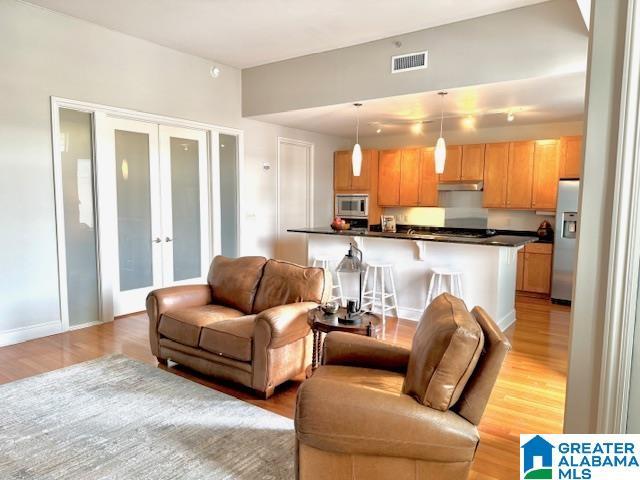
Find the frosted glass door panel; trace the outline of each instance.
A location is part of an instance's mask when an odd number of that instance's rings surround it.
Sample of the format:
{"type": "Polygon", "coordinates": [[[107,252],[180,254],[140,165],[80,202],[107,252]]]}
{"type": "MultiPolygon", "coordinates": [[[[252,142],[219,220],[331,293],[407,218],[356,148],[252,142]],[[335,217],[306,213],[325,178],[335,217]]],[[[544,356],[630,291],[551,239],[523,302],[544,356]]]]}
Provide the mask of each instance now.
{"type": "Polygon", "coordinates": [[[221,254],[230,257],[238,257],[238,205],[238,193],[237,189],[238,183],[237,158],[238,154],[238,138],[232,135],[220,134],[219,139],[220,175],[221,217],[221,254]]]}
{"type": "Polygon", "coordinates": [[[206,276],[210,260],[208,206],[207,133],[199,130],[160,125],[159,130],[160,158],[160,177],[162,205],[162,253],[163,271],[162,276],[164,286],[202,282],[206,276]]]}
{"type": "Polygon", "coordinates": [[[173,282],[201,277],[201,259],[199,253],[201,249],[199,171],[199,148],[198,141],[189,139],[170,137],[170,144],[172,216],[173,232],[173,282]]]}
{"type": "Polygon", "coordinates": [[[59,143],[61,163],[61,172],[63,199],[65,260],[66,269],[67,313],[70,327],[100,320],[100,307],[95,215],[93,152],[92,137],[92,123],[91,114],[68,109],[59,109],[60,136],[59,143]]]}
{"type": "Polygon", "coordinates": [[[117,212],[119,259],[120,290],[124,291],[153,286],[152,230],[151,219],[149,136],[144,133],[115,130],[115,146],[117,189],[117,212]]]}

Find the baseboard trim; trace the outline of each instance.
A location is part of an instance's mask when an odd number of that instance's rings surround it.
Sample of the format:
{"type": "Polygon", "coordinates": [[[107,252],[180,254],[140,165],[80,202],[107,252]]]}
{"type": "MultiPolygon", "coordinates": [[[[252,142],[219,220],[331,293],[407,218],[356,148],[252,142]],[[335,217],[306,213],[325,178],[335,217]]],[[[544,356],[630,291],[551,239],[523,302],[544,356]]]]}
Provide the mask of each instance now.
{"type": "Polygon", "coordinates": [[[53,321],[40,324],[8,330],[0,333],[0,347],[11,345],[42,337],[47,336],[63,332],[61,322],[57,321],[53,321]]]}
{"type": "Polygon", "coordinates": [[[501,331],[506,331],[509,327],[515,323],[516,319],[516,314],[515,309],[500,319],[496,322],[501,331]]]}

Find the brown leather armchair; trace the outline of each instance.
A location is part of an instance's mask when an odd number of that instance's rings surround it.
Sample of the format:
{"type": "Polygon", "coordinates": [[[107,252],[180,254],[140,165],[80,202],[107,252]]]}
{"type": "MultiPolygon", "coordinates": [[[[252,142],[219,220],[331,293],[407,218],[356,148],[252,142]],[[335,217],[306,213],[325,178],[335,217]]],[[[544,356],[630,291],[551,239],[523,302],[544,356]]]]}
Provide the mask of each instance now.
{"type": "Polygon", "coordinates": [[[425,312],[416,332],[411,350],[387,344],[371,338],[336,332],[328,334],[324,343],[323,364],[298,390],[295,420],[297,449],[296,473],[299,480],[375,480],[379,479],[452,480],[466,479],[479,442],[479,434],[477,428],[510,345],[503,333],[480,307],[468,312],[462,301],[446,294],[437,298],[425,312]]]}
{"type": "Polygon", "coordinates": [[[149,333],[151,350],[160,363],[166,364],[169,359],[205,374],[236,382],[260,392],[267,398],[272,394],[276,386],[303,372],[310,363],[312,343],[306,313],[327,300],[331,290],[331,279],[321,268],[305,267],[261,257],[243,257],[234,259],[218,256],[213,260],[208,277],[208,284],[170,287],[152,291],[147,298],[147,311],[149,318],[149,333]]]}

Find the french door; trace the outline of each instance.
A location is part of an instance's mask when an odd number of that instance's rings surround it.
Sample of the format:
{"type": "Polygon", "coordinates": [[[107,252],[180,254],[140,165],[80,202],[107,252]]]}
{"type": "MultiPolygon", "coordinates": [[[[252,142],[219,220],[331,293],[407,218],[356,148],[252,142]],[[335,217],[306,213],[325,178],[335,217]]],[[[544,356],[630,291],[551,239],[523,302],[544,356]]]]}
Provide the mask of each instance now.
{"type": "Polygon", "coordinates": [[[102,117],[98,131],[98,138],[101,145],[98,163],[100,228],[102,265],[111,271],[109,275],[113,297],[113,315],[117,316],[144,310],[146,295],[154,289],[178,284],[200,282],[205,278],[209,260],[209,233],[207,147],[207,133],[200,130],[167,126],[122,118],[102,117]]]}

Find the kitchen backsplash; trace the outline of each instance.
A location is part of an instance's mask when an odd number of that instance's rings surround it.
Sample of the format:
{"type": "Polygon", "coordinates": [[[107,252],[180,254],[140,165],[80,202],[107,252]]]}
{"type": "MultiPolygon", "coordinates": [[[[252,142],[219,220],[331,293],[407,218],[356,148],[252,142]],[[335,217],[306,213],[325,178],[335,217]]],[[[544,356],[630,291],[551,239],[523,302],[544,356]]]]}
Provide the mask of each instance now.
{"type": "Polygon", "coordinates": [[[397,207],[384,209],[385,215],[395,215],[397,223],[426,226],[440,226],[501,229],[508,230],[535,231],[544,219],[555,225],[555,218],[551,215],[539,215],[534,211],[521,210],[491,209],[482,208],[482,192],[460,192],[439,192],[439,207],[397,207]]]}

